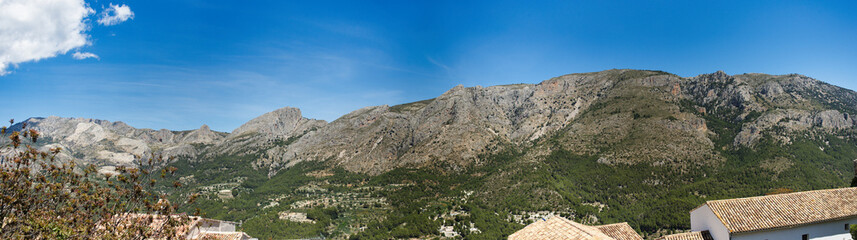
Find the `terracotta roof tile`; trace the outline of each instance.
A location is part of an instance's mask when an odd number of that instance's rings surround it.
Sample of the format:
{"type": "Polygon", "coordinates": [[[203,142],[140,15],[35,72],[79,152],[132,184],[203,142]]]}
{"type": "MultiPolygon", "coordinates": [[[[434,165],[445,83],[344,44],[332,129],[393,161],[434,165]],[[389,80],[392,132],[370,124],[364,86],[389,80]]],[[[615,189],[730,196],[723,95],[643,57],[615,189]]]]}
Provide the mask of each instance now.
{"type": "Polygon", "coordinates": [[[611,224],[606,225],[594,226],[594,227],[602,232],[607,235],[617,240],[643,240],[641,236],[626,222],[611,224]]]}
{"type": "Polygon", "coordinates": [[[544,221],[539,221],[529,225],[509,236],[508,240],[528,240],[532,239],[549,240],[617,240],[603,233],[595,227],[580,224],[561,217],[556,216],[544,221]]]}
{"type": "Polygon", "coordinates": [[[239,240],[251,238],[246,233],[242,232],[203,232],[198,235],[195,239],[206,240],[239,240]]]}
{"type": "Polygon", "coordinates": [[[173,228],[175,237],[186,237],[195,225],[200,221],[201,217],[178,215],[173,215],[168,217],[164,215],[126,213],[115,215],[105,221],[98,224],[98,229],[103,229],[107,226],[113,226],[114,230],[125,231],[133,227],[141,226],[145,226],[146,231],[155,236],[155,239],[166,239],[170,237],[161,231],[163,231],[165,227],[171,224],[176,224],[173,228]]]}
{"type": "Polygon", "coordinates": [[[708,231],[703,231],[701,232],[689,232],[663,236],[659,238],[656,239],[658,240],[714,240],[708,231]]]}
{"type": "Polygon", "coordinates": [[[755,197],[710,201],[706,203],[713,212],[723,223],[731,233],[737,233],[790,227],[835,220],[857,216],[857,188],[834,189],[811,191],[755,197]]]}
{"type": "Polygon", "coordinates": [[[196,216],[176,215],[169,216],[152,214],[125,213],[116,215],[99,224],[98,228],[105,229],[109,226],[114,230],[123,231],[134,226],[145,226],[145,230],[154,235],[151,240],[169,239],[232,240],[250,239],[251,237],[243,232],[223,232],[197,231],[200,227],[200,223],[204,221],[210,221],[226,223],[232,223],[227,221],[207,219],[196,216]],[[160,233],[168,224],[176,224],[173,229],[175,232],[173,236],[170,236],[165,233],[160,233]],[[175,221],[172,223],[168,222],[168,220],[175,221]]]}

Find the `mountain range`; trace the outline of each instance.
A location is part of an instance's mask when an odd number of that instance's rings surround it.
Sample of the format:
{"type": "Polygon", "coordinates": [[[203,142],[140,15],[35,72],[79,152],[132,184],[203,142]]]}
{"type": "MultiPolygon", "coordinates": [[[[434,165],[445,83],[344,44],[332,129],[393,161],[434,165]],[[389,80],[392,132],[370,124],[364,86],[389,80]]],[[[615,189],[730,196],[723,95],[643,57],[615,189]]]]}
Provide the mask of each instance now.
{"type": "Polygon", "coordinates": [[[626,221],[647,237],[688,228],[687,212],[704,200],[757,195],[785,188],[799,190],[845,186],[853,175],[852,160],[857,159],[857,93],[798,74],[779,75],[755,74],[729,75],[721,71],[687,78],[660,71],[616,69],[598,72],[563,75],[534,84],[465,87],[457,86],[435,98],[396,106],[376,106],[361,108],[330,122],[303,117],[299,109],[286,107],[261,115],[228,133],[212,131],[206,125],[191,131],[137,129],[120,122],[78,118],[31,118],[10,127],[14,131],[25,125],[42,133],[38,148],[62,147],[61,160],[96,164],[102,173],[113,172],[116,166],[133,166],[135,158],[155,154],[169,157],[181,170],[176,178],[187,184],[176,196],[202,192],[210,196],[196,206],[208,213],[228,220],[246,221],[245,230],[253,236],[279,236],[269,227],[260,227],[264,221],[282,221],[277,229],[300,233],[292,237],[391,238],[444,236],[443,226],[451,226],[458,237],[489,239],[509,234],[536,216],[561,215],[586,223],[607,223],[626,221]],[[314,222],[290,222],[278,216],[295,212],[308,215],[314,222]],[[218,197],[219,190],[229,190],[235,198],[218,197]]]}

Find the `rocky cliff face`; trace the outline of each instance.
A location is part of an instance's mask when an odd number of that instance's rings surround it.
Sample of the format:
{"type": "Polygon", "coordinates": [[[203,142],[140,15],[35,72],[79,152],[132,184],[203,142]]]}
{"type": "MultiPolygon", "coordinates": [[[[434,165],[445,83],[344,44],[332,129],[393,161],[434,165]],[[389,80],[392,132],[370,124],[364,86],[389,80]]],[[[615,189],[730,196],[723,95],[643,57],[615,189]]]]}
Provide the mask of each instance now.
{"type": "Polygon", "coordinates": [[[323,127],[326,123],[326,121],[303,118],[300,109],[288,107],[285,107],[262,115],[247,122],[231,132],[229,137],[233,138],[243,134],[254,133],[265,135],[270,138],[287,138],[300,135],[306,131],[315,128],[323,127]]]}
{"type": "Polygon", "coordinates": [[[315,131],[326,126],[328,122],[321,120],[309,119],[302,116],[301,112],[298,108],[285,107],[262,115],[247,122],[230,133],[225,140],[209,148],[205,157],[212,157],[218,155],[258,155],[260,164],[266,165],[271,162],[266,160],[271,153],[282,151],[283,147],[308,133],[315,131]]]}
{"type": "MultiPolygon", "coordinates": [[[[681,91],[677,84],[688,81],[674,75],[624,70],[613,70],[597,73],[573,74],[551,79],[538,84],[525,84],[489,87],[456,87],[434,99],[392,107],[384,106],[369,107],[355,111],[340,118],[318,131],[308,134],[281,151],[275,152],[269,158],[273,167],[289,166],[297,162],[311,160],[329,160],[350,170],[375,174],[399,167],[441,164],[453,169],[458,169],[480,163],[479,155],[495,153],[507,147],[538,144],[559,133],[568,136],[563,138],[564,148],[583,153],[598,153],[603,145],[619,143],[639,130],[649,131],[646,136],[665,136],[661,141],[643,142],[632,148],[605,151],[605,163],[631,163],[640,160],[639,154],[642,150],[647,161],[665,161],[690,154],[698,159],[711,156],[712,143],[706,136],[707,132],[704,121],[692,113],[680,113],[673,102],[681,98],[676,91],[681,91]],[[602,108],[592,109],[592,104],[637,94],[649,99],[651,92],[638,92],[643,88],[656,92],[657,100],[651,104],[661,104],[664,109],[646,109],[646,111],[658,111],[668,113],[672,118],[661,116],[637,127],[632,126],[636,104],[627,105],[628,109],[616,109],[618,105],[611,107],[611,112],[578,120],[579,115],[584,112],[598,112],[602,108]]],[[[550,153],[552,145],[539,148],[543,154],[550,153]]]]}
{"type": "Polygon", "coordinates": [[[534,161],[559,149],[585,155],[597,155],[602,164],[636,164],[667,165],[682,168],[693,165],[716,164],[722,160],[714,140],[721,138],[706,125],[714,118],[740,125],[740,130],[725,148],[751,148],[767,136],[782,144],[789,144],[793,135],[810,132],[838,133],[854,131],[857,121],[853,116],[857,111],[857,93],[799,75],[742,74],[733,76],[720,72],[685,78],[658,71],[609,70],[595,73],[572,74],[550,79],[538,84],[522,84],[486,87],[456,87],[433,99],[401,105],[366,107],[347,114],[330,123],[303,117],[297,108],[281,108],[253,119],[228,134],[210,131],[207,126],[191,131],[137,129],[120,122],[52,117],[30,119],[25,121],[45,136],[44,146],[63,146],[63,158],[93,161],[105,166],[130,164],[134,156],[156,153],[190,158],[199,161],[222,155],[255,156],[255,168],[274,172],[302,161],[324,161],[351,171],[376,174],[402,167],[441,167],[452,171],[482,164],[482,156],[513,148],[528,147],[527,158],[534,161]]]}
{"type": "Polygon", "coordinates": [[[665,73],[615,70],[599,78],[610,86],[597,94],[603,97],[584,111],[579,118],[570,121],[568,128],[554,134],[550,141],[557,143],[543,142],[537,143],[536,149],[533,153],[536,157],[549,154],[553,151],[560,149],[582,155],[593,155],[599,157],[598,163],[609,164],[635,164],[668,165],[678,167],[716,163],[722,160],[714,151],[714,144],[709,138],[712,133],[708,128],[698,109],[681,106],[686,100],[685,87],[691,80],[665,73]]]}
{"type": "MultiPolygon", "coordinates": [[[[104,120],[80,118],[64,118],[53,116],[45,118],[31,118],[10,127],[9,131],[20,131],[24,125],[41,133],[40,140],[34,145],[44,150],[60,147],[64,150],[57,156],[61,160],[95,164],[101,168],[102,172],[110,172],[117,166],[133,166],[135,160],[158,155],[168,158],[177,157],[196,159],[203,159],[207,156],[229,154],[244,155],[264,152],[284,142],[324,126],[327,122],[303,118],[297,108],[283,108],[263,115],[248,122],[229,134],[212,131],[206,124],[195,130],[181,131],[142,129],[134,128],[122,122],[112,122],[104,120]]],[[[0,142],[6,144],[9,140],[4,138],[0,142]]],[[[8,148],[1,153],[11,154],[8,148]]]]}
{"type": "Polygon", "coordinates": [[[227,134],[212,131],[205,125],[196,130],[176,132],[164,129],[158,130],[134,128],[122,122],[112,122],[103,120],[80,118],[64,118],[53,116],[45,118],[31,118],[10,127],[10,131],[19,131],[26,124],[29,129],[40,131],[40,140],[35,145],[43,150],[60,146],[63,150],[57,158],[64,161],[70,161],[75,160],[100,166],[102,171],[110,172],[114,166],[132,166],[135,159],[150,157],[154,154],[161,154],[167,157],[196,155],[196,150],[191,144],[210,144],[222,141],[227,134]]]}
{"type": "Polygon", "coordinates": [[[600,156],[599,162],[607,164],[635,164],[670,165],[682,168],[692,165],[715,164],[722,161],[712,140],[721,137],[708,129],[706,117],[723,119],[742,126],[729,147],[751,147],[767,134],[784,144],[789,144],[789,136],[802,131],[832,132],[853,129],[855,121],[850,112],[855,112],[855,93],[797,74],[777,76],[761,74],[747,74],[732,76],[720,72],[685,78],[662,72],[626,70],[611,70],[602,72],[566,75],[539,83],[488,87],[456,87],[434,99],[396,106],[380,106],[363,108],[348,114],[284,147],[269,152],[265,163],[274,168],[287,167],[301,161],[330,161],[349,170],[375,174],[401,167],[441,165],[454,170],[480,164],[480,155],[498,152],[509,146],[534,146],[529,155],[534,160],[558,149],[584,154],[600,156]]]}
{"type": "Polygon", "coordinates": [[[368,107],[349,113],[317,131],[306,135],[286,148],[280,156],[272,156],[274,165],[281,164],[288,166],[300,161],[329,159],[350,170],[375,174],[403,166],[421,166],[438,163],[448,164],[454,169],[478,163],[478,155],[499,151],[506,144],[525,144],[562,128],[597,97],[596,93],[605,86],[596,75],[569,75],[534,85],[528,84],[467,88],[458,86],[434,99],[392,107],[384,106],[368,107]]]}
{"type": "Polygon", "coordinates": [[[724,112],[731,112],[736,121],[746,121],[732,143],[736,146],[751,147],[767,134],[784,143],[789,143],[790,135],[805,131],[818,131],[829,132],[852,129],[857,122],[852,116],[857,110],[857,93],[844,89],[804,76],[795,74],[775,76],[762,74],[746,74],[730,76],[718,71],[718,73],[701,75],[691,79],[692,85],[690,95],[698,104],[724,112]]]}

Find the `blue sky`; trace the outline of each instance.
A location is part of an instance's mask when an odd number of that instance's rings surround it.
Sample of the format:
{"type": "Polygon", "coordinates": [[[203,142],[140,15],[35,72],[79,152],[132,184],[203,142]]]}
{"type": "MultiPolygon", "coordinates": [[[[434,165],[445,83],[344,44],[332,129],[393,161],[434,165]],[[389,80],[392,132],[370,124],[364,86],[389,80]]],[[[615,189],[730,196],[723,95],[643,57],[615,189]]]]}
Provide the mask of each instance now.
{"type": "Polygon", "coordinates": [[[618,68],[655,69],[690,76],[722,70],[730,74],[757,72],[776,74],[799,73],[854,90],[857,85],[857,1],[539,1],[293,1],[138,0],[114,1],[86,1],[93,12],[84,21],[89,44],[56,56],[19,63],[0,78],[7,101],[0,112],[0,118],[21,120],[33,116],[87,117],[126,122],[134,127],[181,130],[194,129],[205,123],[218,131],[229,131],[259,115],[284,106],[300,107],[306,117],[331,121],[344,114],[366,106],[403,103],[436,97],[455,85],[482,86],[516,83],[536,83],[558,75],[618,68]],[[95,22],[110,4],[127,5],[134,17],[109,27],[95,22]],[[93,53],[99,57],[80,60],[71,57],[74,51],[93,53]]]}

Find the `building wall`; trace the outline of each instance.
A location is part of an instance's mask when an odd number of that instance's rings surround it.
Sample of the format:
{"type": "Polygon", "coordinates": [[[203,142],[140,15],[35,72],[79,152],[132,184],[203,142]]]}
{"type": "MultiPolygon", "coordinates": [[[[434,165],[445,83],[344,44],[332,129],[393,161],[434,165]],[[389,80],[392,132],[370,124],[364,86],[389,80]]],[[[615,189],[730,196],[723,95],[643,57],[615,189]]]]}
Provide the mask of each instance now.
{"type": "Polygon", "coordinates": [[[188,232],[185,237],[186,238],[190,239],[198,236],[201,232],[199,228],[197,227],[192,227],[188,232]]]}
{"type": "Polygon", "coordinates": [[[691,217],[691,231],[709,231],[712,236],[714,240],[729,240],[730,236],[728,231],[725,226],[706,204],[694,210],[690,213],[691,217]]]}
{"type": "Polygon", "coordinates": [[[808,234],[810,240],[852,240],[851,236],[848,230],[845,229],[845,224],[857,224],[857,218],[852,219],[816,224],[793,228],[742,234],[736,234],[731,238],[734,240],[801,240],[803,234],[808,234]]]}
{"type": "Polygon", "coordinates": [[[215,220],[205,219],[200,222],[199,226],[200,230],[204,231],[213,232],[235,232],[236,228],[235,224],[230,222],[215,220]]]}

